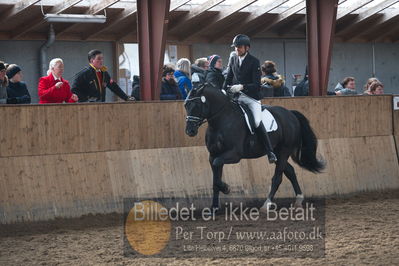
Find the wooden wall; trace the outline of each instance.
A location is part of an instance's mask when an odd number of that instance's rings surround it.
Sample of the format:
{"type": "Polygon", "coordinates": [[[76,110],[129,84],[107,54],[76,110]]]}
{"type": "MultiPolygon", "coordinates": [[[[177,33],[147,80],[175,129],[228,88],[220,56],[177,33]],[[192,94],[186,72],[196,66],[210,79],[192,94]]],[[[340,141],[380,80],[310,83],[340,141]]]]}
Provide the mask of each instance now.
{"type": "MultiPolygon", "coordinates": [[[[136,103],[9,106],[0,106],[0,168],[0,223],[6,223],[52,219],[56,217],[77,217],[90,213],[107,213],[122,210],[123,197],[148,196],[200,196],[205,197],[211,193],[211,172],[208,161],[208,154],[203,144],[205,127],[200,131],[200,135],[194,138],[187,137],[184,132],[185,114],[182,102],[160,102],[156,103],[136,103]]],[[[328,163],[325,173],[315,175],[296,167],[299,180],[306,196],[318,195],[344,194],[363,191],[399,188],[399,169],[395,141],[398,137],[399,113],[392,113],[392,96],[367,97],[323,97],[268,99],[263,102],[301,111],[308,117],[320,140],[319,151],[328,163]]],[[[240,164],[225,166],[224,178],[231,185],[233,193],[265,197],[274,168],[266,162],[266,157],[254,160],[243,160],[240,164]]],[[[290,184],[285,178],[277,196],[292,196],[293,192],[290,184]]]]}
{"type": "MultiPolygon", "coordinates": [[[[185,112],[182,102],[158,102],[154,103],[78,104],[72,104],[45,106],[41,105],[19,106],[4,106],[0,108],[0,125],[7,125],[0,132],[0,157],[30,155],[60,154],[107,151],[181,147],[204,145],[204,137],[205,127],[201,129],[199,137],[191,138],[185,134],[185,112]]],[[[303,112],[309,119],[319,138],[324,139],[329,138],[392,135],[392,117],[391,96],[369,97],[337,97],[317,98],[317,97],[273,99],[263,101],[272,105],[278,105],[303,112]]]]}

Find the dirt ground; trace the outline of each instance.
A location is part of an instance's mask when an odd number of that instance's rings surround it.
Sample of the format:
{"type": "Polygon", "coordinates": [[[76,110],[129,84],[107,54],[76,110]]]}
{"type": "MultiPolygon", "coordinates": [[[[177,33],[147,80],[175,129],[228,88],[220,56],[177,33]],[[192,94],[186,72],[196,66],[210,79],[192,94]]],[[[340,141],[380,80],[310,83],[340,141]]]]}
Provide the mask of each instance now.
{"type": "Polygon", "coordinates": [[[278,265],[302,265],[306,264],[319,265],[331,264],[346,265],[399,265],[399,190],[380,193],[365,193],[358,195],[328,199],[326,209],[326,257],[317,259],[307,258],[273,258],[269,259],[249,258],[238,258],[224,259],[202,258],[181,259],[177,258],[163,259],[136,259],[123,256],[123,227],[120,215],[92,216],[70,220],[59,220],[49,223],[38,223],[26,225],[0,226],[0,265],[102,265],[106,264],[119,265],[221,265],[278,265]]]}

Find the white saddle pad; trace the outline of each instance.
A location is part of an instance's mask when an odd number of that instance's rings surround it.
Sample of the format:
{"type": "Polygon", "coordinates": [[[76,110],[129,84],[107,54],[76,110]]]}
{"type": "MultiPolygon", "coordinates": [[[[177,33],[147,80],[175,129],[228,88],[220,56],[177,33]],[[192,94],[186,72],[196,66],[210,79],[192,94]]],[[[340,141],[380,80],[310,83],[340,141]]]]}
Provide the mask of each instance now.
{"type": "MultiPolygon", "coordinates": [[[[277,122],[275,120],[274,116],[266,109],[265,108],[262,112],[262,121],[268,133],[269,132],[276,131],[278,128],[277,122]]],[[[250,124],[250,122],[247,114],[244,109],[240,106],[240,107],[243,112],[245,116],[246,123],[252,135],[253,133],[254,135],[254,130],[250,124]]]]}
{"type": "Polygon", "coordinates": [[[278,128],[277,122],[275,120],[274,116],[266,109],[262,111],[262,114],[264,118],[262,120],[266,128],[267,132],[269,132],[276,131],[278,128]]]}

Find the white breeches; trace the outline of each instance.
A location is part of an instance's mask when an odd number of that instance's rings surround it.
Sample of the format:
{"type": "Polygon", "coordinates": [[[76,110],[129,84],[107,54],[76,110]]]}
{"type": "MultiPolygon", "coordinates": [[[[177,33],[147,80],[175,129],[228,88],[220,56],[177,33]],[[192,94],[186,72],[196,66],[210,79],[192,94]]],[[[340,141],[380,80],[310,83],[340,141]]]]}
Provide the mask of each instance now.
{"type": "Polygon", "coordinates": [[[262,120],[264,120],[262,113],[261,101],[255,100],[255,99],[250,97],[243,93],[241,93],[238,99],[238,102],[244,104],[249,107],[254,117],[255,127],[257,128],[262,120]]]}

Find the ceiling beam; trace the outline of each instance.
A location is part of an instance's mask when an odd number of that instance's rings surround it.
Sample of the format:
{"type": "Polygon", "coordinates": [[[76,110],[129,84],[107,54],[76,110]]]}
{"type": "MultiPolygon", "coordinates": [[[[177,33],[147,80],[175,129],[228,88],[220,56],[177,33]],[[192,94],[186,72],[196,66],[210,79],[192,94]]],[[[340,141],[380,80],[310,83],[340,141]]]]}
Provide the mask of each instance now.
{"type": "Polygon", "coordinates": [[[239,11],[257,1],[258,0],[239,0],[236,2],[228,8],[224,9],[221,11],[215,16],[206,22],[206,26],[202,27],[196,27],[192,29],[189,31],[185,32],[185,35],[181,36],[181,41],[183,41],[188,38],[192,36],[208,30],[211,27],[215,27],[219,26],[239,11]]]}
{"type": "Polygon", "coordinates": [[[371,28],[374,30],[367,33],[367,34],[369,37],[364,38],[369,42],[374,41],[378,42],[381,41],[386,41],[387,39],[391,40],[397,36],[398,36],[399,32],[399,25],[397,22],[390,27],[388,28],[384,27],[382,31],[381,28],[382,27],[375,29],[376,28],[371,28]]]}
{"type": "Polygon", "coordinates": [[[297,13],[306,8],[306,1],[302,1],[297,4],[291,7],[278,15],[272,22],[265,24],[266,23],[261,23],[254,28],[248,31],[247,33],[250,37],[260,32],[264,32],[276,25],[287,19],[293,15],[297,13]]]}
{"type": "Polygon", "coordinates": [[[0,17],[0,22],[6,21],[17,15],[22,12],[26,10],[41,0],[22,0],[15,3],[15,4],[12,8],[2,13],[0,17]]]}
{"type": "Polygon", "coordinates": [[[370,8],[363,12],[359,14],[356,20],[358,21],[356,22],[360,22],[364,20],[365,20],[375,14],[382,11],[399,2],[398,0],[386,0],[382,2],[381,2],[375,6],[370,8]]]}
{"type": "MultiPolygon", "coordinates": [[[[174,11],[190,1],[191,0],[175,0],[177,1],[173,1],[170,3],[170,7],[169,12],[170,12],[174,11]]],[[[124,33],[118,35],[120,36],[116,39],[119,41],[121,41],[126,38],[126,37],[135,33],[137,33],[137,27],[128,27],[130,28],[125,31],[123,31],[124,33]]],[[[111,26],[109,27],[111,27],[115,25],[115,24],[111,26]]]]}
{"type": "Polygon", "coordinates": [[[353,27],[360,27],[362,23],[363,23],[369,19],[374,15],[382,11],[399,2],[399,0],[386,0],[370,8],[363,12],[358,14],[358,15],[353,21],[346,23],[338,30],[336,31],[336,35],[344,35],[344,36],[352,31],[353,31],[353,27]]]}
{"type": "MultiPolygon", "coordinates": [[[[25,34],[33,29],[46,23],[46,22],[43,17],[38,18],[38,19],[31,21],[22,26],[17,28],[17,30],[13,33],[12,38],[14,39],[20,37],[20,36],[25,34]]],[[[59,14],[63,12],[77,4],[83,0],[61,0],[52,7],[47,13],[54,14],[59,14]]]]}
{"type": "Polygon", "coordinates": [[[87,12],[87,14],[91,14],[93,15],[97,14],[101,12],[105,9],[111,6],[120,1],[121,0],[101,0],[96,4],[92,5],[87,12]]]}
{"type": "Polygon", "coordinates": [[[244,19],[232,25],[225,25],[229,28],[225,28],[209,37],[210,42],[216,42],[225,36],[234,36],[240,33],[245,32],[253,26],[257,21],[261,17],[265,14],[279,7],[290,0],[271,0],[263,5],[263,6],[258,8],[254,10],[244,19]]]}
{"type": "Polygon", "coordinates": [[[103,25],[100,27],[93,27],[92,31],[87,31],[86,34],[82,35],[82,40],[86,40],[93,37],[103,33],[104,32],[108,30],[114,26],[124,21],[130,17],[135,16],[137,13],[137,8],[136,6],[124,9],[121,13],[116,14],[113,18],[109,18],[107,22],[103,25]]]}
{"type": "MultiPolygon", "coordinates": [[[[336,21],[337,25],[339,21],[346,16],[359,9],[371,2],[374,0],[360,0],[347,7],[342,7],[338,6],[338,8],[336,21]]],[[[294,31],[298,29],[299,28],[303,28],[306,24],[306,16],[305,16],[299,21],[298,21],[297,25],[291,28],[290,31],[294,31]]],[[[347,1],[348,0],[344,0],[339,3],[339,5],[347,1]]],[[[287,32],[282,32],[283,35],[287,32]]]]}
{"type": "Polygon", "coordinates": [[[184,29],[188,29],[195,20],[202,15],[207,11],[212,8],[221,3],[225,1],[226,0],[209,0],[195,8],[178,21],[173,25],[169,25],[168,30],[169,31],[179,32],[180,31],[184,29]]]}
{"type": "Polygon", "coordinates": [[[297,30],[297,29],[301,28],[303,20],[305,20],[305,25],[306,23],[306,14],[296,14],[301,16],[287,23],[282,23],[282,24],[277,30],[277,34],[280,36],[286,35],[297,30]]]}
{"type": "MultiPolygon", "coordinates": [[[[98,14],[99,13],[103,11],[107,8],[111,6],[120,1],[121,0],[102,0],[99,2],[89,7],[85,14],[92,15],[98,14]]],[[[56,32],[56,36],[58,36],[66,32],[72,28],[77,27],[81,24],[78,23],[72,23],[72,24],[68,26],[62,30],[58,32],[56,32]]]]}
{"type": "Polygon", "coordinates": [[[366,5],[373,1],[374,0],[358,0],[351,5],[347,7],[339,9],[338,8],[337,15],[337,20],[342,18],[350,14],[355,11],[359,10],[360,9],[366,5]]]}
{"type": "MultiPolygon", "coordinates": [[[[137,8],[135,7],[133,8],[127,8],[119,14],[113,19],[110,19],[104,26],[99,29],[98,27],[92,28],[94,29],[81,37],[85,40],[86,40],[100,34],[109,29],[129,18],[131,16],[135,16],[137,12],[137,8]]],[[[170,12],[175,10],[182,6],[190,1],[191,0],[179,0],[171,2],[170,7],[170,12]]],[[[117,39],[121,39],[127,35],[131,33],[129,30],[129,33],[120,35],[117,39]]],[[[137,30],[138,29],[134,29],[132,32],[136,32],[137,30]]]]}
{"type": "Polygon", "coordinates": [[[175,10],[179,8],[187,3],[191,1],[192,0],[174,0],[176,1],[171,1],[170,6],[170,10],[169,10],[170,12],[175,10]]]}
{"type": "MultiPolygon", "coordinates": [[[[359,36],[362,35],[366,35],[371,32],[373,32],[376,28],[382,25],[387,24],[393,19],[397,18],[399,15],[399,11],[395,9],[391,10],[388,10],[390,11],[383,13],[383,15],[374,22],[373,20],[373,26],[372,28],[366,27],[359,28],[354,31],[350,33],[348,38],[344,38],[345,41],[351,41],[355,39],[359,36]]],[[[383,33],[384,31],[380,32],[383,33]]]]}

